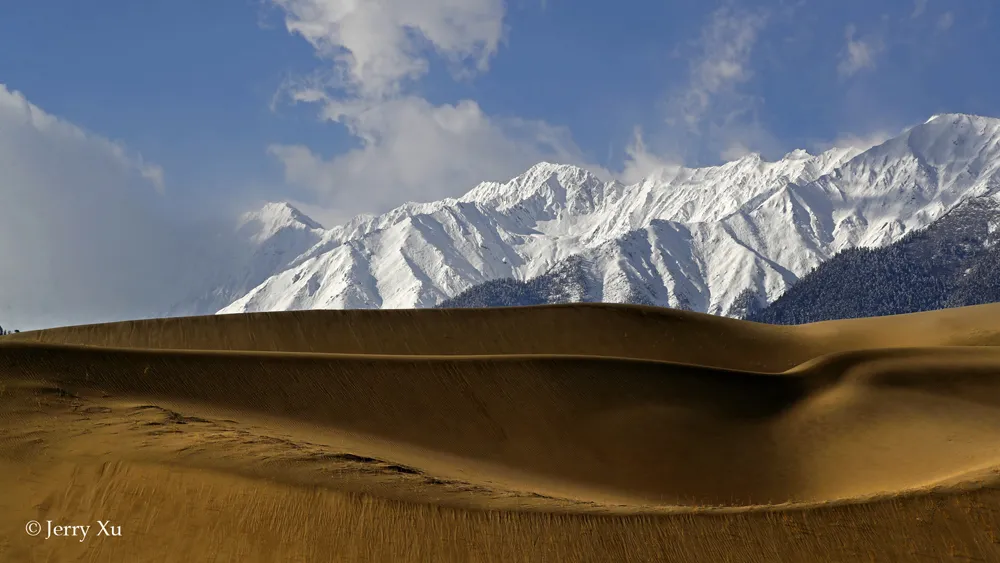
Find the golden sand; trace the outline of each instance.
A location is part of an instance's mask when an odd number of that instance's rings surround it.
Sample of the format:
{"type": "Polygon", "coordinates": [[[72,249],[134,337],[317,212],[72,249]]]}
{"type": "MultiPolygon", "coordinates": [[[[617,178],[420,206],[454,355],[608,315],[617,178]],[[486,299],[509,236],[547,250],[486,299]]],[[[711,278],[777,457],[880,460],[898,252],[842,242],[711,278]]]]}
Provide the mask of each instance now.
{"type": "Polygon", "coordinates": [[[777,327],[683,312],[631,306],[577,305],[483,310],[319,311],[152,320],[58,329],[0,337],[0,561],[504,561],[1000,561],[1000,306],[990,305],[903,316],[777,327]],[[118,528],[120,536],[100,535],[99,521],[118,528]],[[38,536],[25,533],[30,520],[42,525],[38,536]]]}

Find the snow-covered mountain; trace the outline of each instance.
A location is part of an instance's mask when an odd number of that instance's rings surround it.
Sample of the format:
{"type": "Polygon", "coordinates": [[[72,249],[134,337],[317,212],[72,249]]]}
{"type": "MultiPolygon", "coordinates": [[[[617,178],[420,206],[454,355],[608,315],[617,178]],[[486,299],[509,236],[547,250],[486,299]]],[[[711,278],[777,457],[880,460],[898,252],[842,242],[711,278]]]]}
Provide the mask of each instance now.
{"type": "Polygon", "coordinates": [[[868,151],[838,148],[815,156],[796,150],[776,162],[765,162],[756,153],[718,167],[665,169],[635,185],[604,181],[578,167],[541,163],[507,183],[482,183],[460,198],[420,204],[408,203],[382,215],[359,217],[327,231],[286,204],[272,204],[243,222],[256,246],[239,273],[219,287],[203,305],[234,297],[219,313],[322,308],[404,308],[433,306],[480,283],[501,278],[527,280],[552,271],[572,269],[581,289],[576,299],[613,302],[640,302],[725,315],[738,295],[751,292],[771,302],[811,269],[847,247],[883,246],[928,225],[964,199],[1000,191],[1000,119],[955,114],[938,116],[868,151]]]}
{"type": "Polygon", "coordinates": [[[811,272],[766,308],[746,311],[748,320],[773,324],[799,324],[838,319],[891,315],[1000,302],[1000,192],[989,196],[966,199],[925,229],[912,232],[892,244],[877,248],[853,248],[840,253],[811,272]]]}
{"type": "Polygon", "coordinates": [[[276,273],[286,269],[290,262],[319,242],[326,232],[322,226],[287,203],[269,203],[259,210],[247,213],[240,217],[232,237],[223,243],[227,251],[226,259],[216,266],[216,273],[210,274],[209,291],[197,290],[191,298],[175,306],[168,314],[175,315],[214,313],[263,283],[276,273]]]}

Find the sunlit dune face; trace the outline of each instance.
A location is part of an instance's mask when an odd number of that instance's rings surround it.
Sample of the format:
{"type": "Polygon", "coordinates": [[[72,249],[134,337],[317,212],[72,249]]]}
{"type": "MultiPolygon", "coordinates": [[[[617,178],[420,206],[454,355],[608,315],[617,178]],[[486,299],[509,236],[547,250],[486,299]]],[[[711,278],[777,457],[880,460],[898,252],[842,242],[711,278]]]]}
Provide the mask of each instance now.
{"type": "Polygon", "coordinates": [[[1000,464],[1000,359],[995,341],[983,338],[998,317],[993,306],[888,319],[778,328],[687,314],[626,307],[578,306],[501,310],[390,312],[319,312],[146,321],[17,334],[0,340],[0,479],[11,493],[0,501],[0,525],[21,529],[30,521],[59,525],[111,518],[124,529],[120,540],[94,537],[64,544],[22,534],[0,549],[0,557],[126,561],[137,549],[155,549],[169,560],[214,556],[264,561],[319,558],[323,552],[353,553],[363,560],[521,560],[542,552],[559,560],[626,559],[667,552],[686,561],[716,561],[724,551],[749,562],[764,551],[777,560],[800,560],[858,549],[893,559],[919,546],[930,553],[945,553],[936,518],[969,522],[954,538],[990,557],[1000,505],[994,498],[1000,464]],[[750,553],[735,549],[750,537],[764,543],[750,553]],[[604,329],[630,334],[628,341],[603,338],[604,329]],[[816,543],[805,549],[792,541],[805,532],[816,543]],[[483,339],[490,329],[504,328],[505,339],[483,339]],[[934,495],[948,495],[947,508],[934,509],[934,495]]]}

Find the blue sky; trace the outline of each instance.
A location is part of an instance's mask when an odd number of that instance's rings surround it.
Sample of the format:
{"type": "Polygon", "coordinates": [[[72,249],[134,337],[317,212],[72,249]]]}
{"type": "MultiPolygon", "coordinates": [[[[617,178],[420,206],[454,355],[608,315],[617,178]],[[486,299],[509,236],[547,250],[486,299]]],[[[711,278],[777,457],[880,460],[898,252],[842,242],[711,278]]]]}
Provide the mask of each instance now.
{"type": "Polygon", "coordinates": [[[836,145],[870,146],[936,113],[959,112],[1000,116],[1000,38],[997,0],[774,0],[770,1],[404,0],[36,0],[4,3],[0,11],[0,320],[6,327],[31,328],[160,314],[215,271],[228,272],[234,218],[266,201],[288,200],[329,227],[358,213],[385,211],[406,201],[429,201],[463,194],[482,180],[507,180],[541,160],[578,164],[609,178],[634,181],[662,166],[716,164],[755,151],[773,160],[799,147],[817,152],[836,145]]]}
{"type": "Polygon", "coordinates": [[[361,212],[383,211],[406,200],[426,200],[464,193],[480,180],[505,180],[541,158],[574,162],[630,181],[663,163],[714,164],[754,150],[774,159],[799,146],[815,151],[836,143],[870,143],[942,111],[1000,115],[999,8],[993,0],[706,1],[482,0],[371,0],[351,9],[348,0],[41,0],[6,4],[0,11],[0,82],[42,110],[99,137],[111,139],[164,170],[164,206],[196,214],[208,210],[234,212],[262,200],[292,199],[327,223],[361,212]]]}

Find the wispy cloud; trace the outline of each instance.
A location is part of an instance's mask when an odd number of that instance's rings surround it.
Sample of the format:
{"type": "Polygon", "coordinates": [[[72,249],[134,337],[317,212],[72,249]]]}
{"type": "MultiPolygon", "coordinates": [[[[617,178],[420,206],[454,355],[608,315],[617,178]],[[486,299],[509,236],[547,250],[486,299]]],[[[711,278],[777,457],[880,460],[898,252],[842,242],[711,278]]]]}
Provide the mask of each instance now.
{"type": "Polygon", "coordinates": [[[616,175],[619,180],[627,184],[632,184],[653,176],[660,172],[668,171],[677,167],[681,164],[669,158],[655,154],[647,148],[641,127],[634,127],[632,140],[626,149],[626,158],[622,171],[616,175]]]}
{"type": "Polygon", "coordinates": [[[734,141],[724,148],[720,154],[720,157],[725,161],[731,161],[739,159],[754,152],[751,148],[742,142],[738,141],[734,141]]]}
{"type": "Polygon", "coordinates": [[[943,32],[947,31],[951,29],[955,22],[955,17],[953,12],[949,11],[941,15],[938,19],[936,25],[938,31],[943,32]]]}
{"type": "Polygon", "coordinates": [[[761,34],[771,18],[771,13],[761,10],[748,10],[729,3],[710,13],[695,42],[677,52],[690,61],[686,77],[667,94],[665,128],[651,130],[650,138],[655,142],[647,142],[643,135],[636,133],[626,152],[626,159],[620,177],[624,180],[633,180],[640,175],[647,175],[659,166],[668,168],[681,164],[704,164],[747,152],[770,150],[775,147],[774,138],[758,120],[758,111],[763,100],[747,91],[746,87],[756,74],[753,64],[753,54],[761,34]]]}
{"type": "Polygon", "coordinates": [[[855,24],[851,24],[846,27],[845,34],[846,43],[837,68],[839,74],[843,77],[849,77],[865,70],[873,70],[876,66],[876,58],[881,49],[881,43],[876,37],[865,39],[856,37],[857,30],[855,24]]]}
{"type": "Polygon", "coordinates": [[[753,72],[749,65],[753,48],[767,19],[763,13],[742,11],[726,6],[711,14],[709,21],[702,31],[697,55],[692,59],[688,84],[674,102],[684,123],[692,130],[698,130],[706,114],[711,111],[718,98],[738,96],[735,87],[753,77],[753,72]]]}
{"type": "Polygon", "coordinates": [[[911,18],[917,18],[921,16],[926,10],[928,4],[928,0],[914,0],[914,8],[911,14],[911,18]]]}
{"type": "Polygon", "coordinates": [[[878,129],[865,134],[844,133],[840,135],[832,141],[814,142],[812,148],[816,151],[821,152],[836,148],[855,148],[859,150],[864,151],[883,143],[897,135],[899,132],[893,132],[886,130],[878,129]]]}

